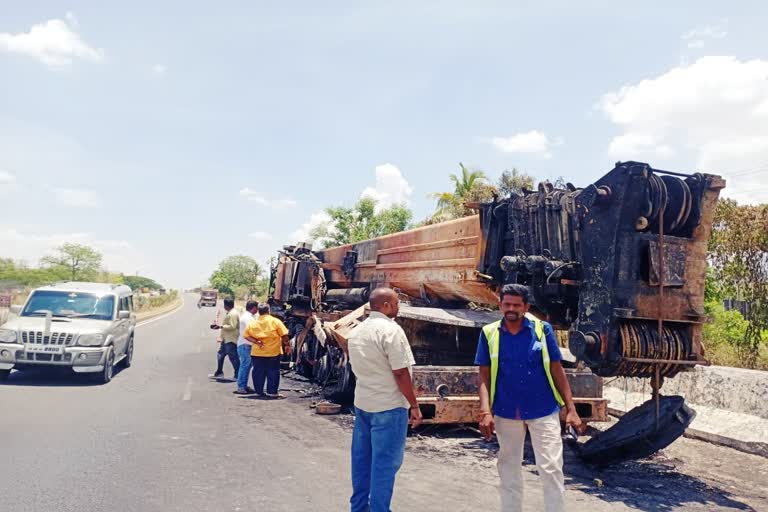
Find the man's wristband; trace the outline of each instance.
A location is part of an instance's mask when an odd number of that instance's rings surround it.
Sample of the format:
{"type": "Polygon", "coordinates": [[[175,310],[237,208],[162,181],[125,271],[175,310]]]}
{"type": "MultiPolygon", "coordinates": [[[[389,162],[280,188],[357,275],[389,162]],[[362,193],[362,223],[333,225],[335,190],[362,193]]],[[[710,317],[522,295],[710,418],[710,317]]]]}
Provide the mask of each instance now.
{"type": "Polygon", "coordinates": [[[486,412],[481,412],[479,416],[480,418],[481,419],[486,416],[492,416],[494,415],[490,412],[486,412]]]}

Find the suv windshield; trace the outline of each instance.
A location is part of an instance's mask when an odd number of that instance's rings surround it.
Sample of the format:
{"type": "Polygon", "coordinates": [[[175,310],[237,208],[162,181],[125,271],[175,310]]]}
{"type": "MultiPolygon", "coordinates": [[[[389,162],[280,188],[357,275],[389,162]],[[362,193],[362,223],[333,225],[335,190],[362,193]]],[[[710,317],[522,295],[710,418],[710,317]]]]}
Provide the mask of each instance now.
{"type": "Polygon", "coordinates": [[[82,318],[88,318],[102,320],[109,320],[113,319],[114,301],[114,296],[110,295],[101,296],[96,294],[62,291],[36,291],[32,295],[20,316],[43,316],[50,310],[55,317],[82,318]]]}

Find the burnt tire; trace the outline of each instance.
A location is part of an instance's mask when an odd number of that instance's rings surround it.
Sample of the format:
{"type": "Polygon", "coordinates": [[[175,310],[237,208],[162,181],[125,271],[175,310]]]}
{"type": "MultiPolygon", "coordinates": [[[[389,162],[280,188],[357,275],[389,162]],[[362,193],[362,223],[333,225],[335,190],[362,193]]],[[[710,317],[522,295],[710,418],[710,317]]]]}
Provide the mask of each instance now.
{"type": "Polygon", "coordinates": [[[584,461],[600,468],[623,462],[647,457],[668,446],[682,435],[696,416],[696,412],[686,405],[682,396],[660,396],[659,424],[656,428],[656,405],[654,400],[650,400],[626,413],[616,424],[577,448],[577,452],[584,461]]]}

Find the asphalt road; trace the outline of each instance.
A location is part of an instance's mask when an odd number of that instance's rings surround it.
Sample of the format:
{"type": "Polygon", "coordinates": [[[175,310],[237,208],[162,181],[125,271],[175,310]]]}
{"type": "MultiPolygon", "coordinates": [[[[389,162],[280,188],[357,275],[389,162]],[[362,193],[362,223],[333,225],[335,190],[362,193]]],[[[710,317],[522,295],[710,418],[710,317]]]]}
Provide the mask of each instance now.
{"type": "MultiPolygon", "coordinates": [[[[194,297],[188,297],[182,310],[138,327],[133,368],[119,372],[111,383],[99,387],[80,377],[14,372],[8,382],[0,387],[0,510],[4,512],[189,511],[341,511],[346,510],[349,491],[349,419],[315,416],[297,381],[284,380],[282,387],[289,400],[267,401],[233,396],[234,384],[209,381],[215,362],[215,334],[207,328],[216,314],[213,308],[196,309],[194,297]]],[[[476,439],[452,441],[441,436],[409,439],[409,449],[398,479],[393,510],[450,511],[498,510],[497,478],[493,466],[493,448],[476,439]]],[[[662,492],[656,501],[638,501],[622,493],[657,481],[679,487],[679,479],[642,473],[634,482],[623,482],[617,491],[590,489],[591,474],[570,475],[568,497],[571,510],[751,510],[734,495],[718,489],[701,490],[691,486],[692,500],[677,498],[665,506],[662,492]]],[[[540,492],[529,465],[527,480],[526,510],[542,510],[540,492]]]]}

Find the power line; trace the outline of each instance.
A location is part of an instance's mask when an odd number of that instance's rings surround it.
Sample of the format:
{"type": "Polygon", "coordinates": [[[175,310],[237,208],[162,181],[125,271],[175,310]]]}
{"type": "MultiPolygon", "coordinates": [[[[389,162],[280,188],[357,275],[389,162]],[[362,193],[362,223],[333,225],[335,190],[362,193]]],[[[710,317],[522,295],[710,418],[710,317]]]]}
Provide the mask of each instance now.
{"type": "Polygon", "coordinates": [[[764,167],[762,168],[754,169],[737,171],[732,173],[722,173],[727,177],[736,177],[750,175],[755,174],[768,173],[768,167],[764,167]]]}

